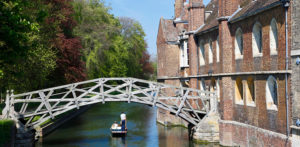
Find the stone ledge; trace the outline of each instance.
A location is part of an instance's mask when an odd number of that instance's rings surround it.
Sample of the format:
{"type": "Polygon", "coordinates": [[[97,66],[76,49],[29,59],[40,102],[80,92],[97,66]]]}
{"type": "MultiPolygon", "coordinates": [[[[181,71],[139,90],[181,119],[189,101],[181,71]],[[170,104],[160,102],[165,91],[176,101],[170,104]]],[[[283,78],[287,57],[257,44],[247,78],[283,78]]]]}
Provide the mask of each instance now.
{"type": "Polygon", "coordinates": [[[209,75],[207,74],[197,75],[185,77],[174,77],[162,76],[157,78],[157,80],[167,80],[184,79],[196,78],[213,77],[221,77],[234,76],[251,75],[264,75],[281,74],[292,74],[292,70],[287,70],[289,71],[283,70],[280,70],[276,71],[259,71],[247,72],[243,72],[227,73],[221,73],[209,75]]]}
{"type": "Polygon", "coordinates": [[[300,127],[298,127],[294,125],[293,124],[290,128],[298,130],[300,130],[300,127]]]}
{"type": "Polygon", "coordinates": [[[284,139],[282,140],[289,138],[284,134],[283,134],[272,131],[264,129],[254,126],[247,124],[242,123],[234,121],[220,120],[219,119],[219,123],[224,124],[229,124],[243,127],[255,130],[264,134],[269,134],[275,137],[277,137],[281,139],[284,139]]]}
{"type": "Polygon", "coordinates": [[[300,49],[296,50],[291,50],[291,56],[299,56],[300,54],[300,49]]]}

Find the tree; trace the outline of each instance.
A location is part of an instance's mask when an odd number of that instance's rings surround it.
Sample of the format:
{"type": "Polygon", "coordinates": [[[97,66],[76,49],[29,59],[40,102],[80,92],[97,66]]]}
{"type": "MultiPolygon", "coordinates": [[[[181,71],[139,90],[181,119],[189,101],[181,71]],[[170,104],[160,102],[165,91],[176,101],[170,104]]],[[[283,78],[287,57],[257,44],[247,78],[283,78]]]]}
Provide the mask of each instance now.
{"type": "Polygon", "coordinates": [[[40,15],[42,11],[35,8],[41,5],[40,1],[33,1],[31,2],[23,0],[11,0],[9,1],[4,1],[0,2],[0,49],[0,69],[1,73],[0,80],[0,87],[4,92],[4,89],[14,89],[18,92],[37,89],[44,86],[49,74],[55,67],[55,53],[47,48],[47,44],[41,44],[42,39],[40,31],[41,27],[38,21],[44,18],[40,15]]]}
{"type": "Polygon", "coordinates": [[[127,75],[133,77],[141,78],[145,78],[148,79],[151,73],[152,75],[153,71],[153,68],[150,63],[150,56],[147,51],[147,45],[145,39],[145,34],[142,27],[139,22],[133,19],[126,17],[123,17],[119,18],[122,27],[121,29],[121,33],[125,40],[129,45],[128,49],[129,51],[129,59],[127,64],[128,66],[128,71],[127,75]]]}
{"type": "Polygon", "coordinates": [[[128,45],[120,34],[120,24],[118,20],[113,15],[109,14],[110,8],[106,7],[102,1],[95,0],[83,1],[79,0],[75,0],[73,5],[74,7],[75,13],[74,17],[78,23],[78,25],[75,29],[74,32],[77,36],[81,36],[81,40],[84,50],[84,56],[83,60],[86,62],[87,72],[90,79],[102,77],[115,77],[126,76],[127,71],[127,67],[125,63],[128,58],[128,52],[127,47],[128,45]]]}
{"type": "Polygon", "coordinates": [[[75,82],[81,81],[86,79],[85,66],[81,59],[81,52],[82,46],[79,38],[73,35],[73,30],[77,23],[73,18],[74,10],[73,12],[73,7],[71,4],[72,0],[46,0],[45,4],[49,6],[49,15],[46,19],[46,26],[44,27],[44,31],[47,32],[49,40],[51,43],[52,50],[56,51],[58,59],[56,61],[57,66],[55,70],[51,75],[50,78],[53,83],[51,85],[58,85],[75,82]]]}

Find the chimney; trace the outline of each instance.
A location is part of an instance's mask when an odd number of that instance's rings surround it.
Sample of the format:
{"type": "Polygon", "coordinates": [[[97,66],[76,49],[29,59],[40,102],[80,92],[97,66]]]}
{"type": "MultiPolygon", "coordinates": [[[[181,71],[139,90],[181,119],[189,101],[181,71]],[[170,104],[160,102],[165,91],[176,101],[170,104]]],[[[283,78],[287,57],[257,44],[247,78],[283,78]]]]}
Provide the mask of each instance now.
{"type": "Polygon", "coordinates": [[[203,4],[203,0],[190,0],[189,3],[189,9],[190,19],[189,21],[190,31],[193,31],[200,27],[200,26],[204,24],[204,19],[205,21],[204,14],[204,10],[205,6],[203,4]]]}
{"type": "Polygon", "coordinates": [[[175,18],[179,18],[181,16],[182,12],[183,10],[184,12],[184,4],[185,0],[175,0],[175,18]]]}
{"type": "Polygon", "coordinates": [[[223,17],[230,16],[237,10],[240,4],[240,1],[242,0],[219,0],[219,17],[223,17]]]}

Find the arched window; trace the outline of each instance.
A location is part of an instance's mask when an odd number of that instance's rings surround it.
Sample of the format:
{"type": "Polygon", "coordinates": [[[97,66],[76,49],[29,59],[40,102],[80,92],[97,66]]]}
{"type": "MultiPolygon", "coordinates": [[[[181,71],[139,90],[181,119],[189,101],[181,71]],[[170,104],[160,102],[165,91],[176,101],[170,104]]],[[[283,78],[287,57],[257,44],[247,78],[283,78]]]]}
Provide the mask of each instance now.
{"type": "Polygon", "coordinates": [[[188,57],[189,59],[188,52],[188,44],[187,40],[183,40],[185,41],[181,41],[180,44],[180,67],[187,67],[189,66],[189,62],[188,57]]]}
{"type": "Polygon", "coordinates": [[[278,90],[277,92],[278,87],[276,79],[272,76],[269,76],[266,83],[266,99],[267,109],[270,109],[277,110],[278,100],[278,90]]]}
{"type": "Polygon", "coordinates": [[[243,57],[243,33],[241,29],[239,28],[238,28],[235,35],[235,59],[239,59],[243,57]]]}
{"type": "Polygon", "coordinates": [[[209,54],[209,63],[213,63],[213,45],[211,39],[209,42],[209,52],[208,50],[209,54]]]}
{"type": "MultiPolygon", "coordinates": [[[[199,81],[200,85],[200,90],[202,90],[202,91],[206,90],[206,89],[205,85],[206,87],[205,80],[203,78],[199,81]]],[[[204,96],[205,94],[206,93],[202,93],[200,94],[204,96]]]]}
{"type": "Polygon", "coordinates": [[[235,88],[235,100],[236,104],[243,104],[243,85],[242,80],[239,76],[237,79],[236,77],[235,88]]]}
{"type": "Polygon", "coordinates": [[[270,25],[270,51],[271,55],[273,55],[277,54],[278,44],[278,36],[277,23],[275,19],[276,18],[273,18],[270,25]]]}
{"type": "Polygon", "coordinates": [[[252,44],[253,56],[262,56],[262,27],[260,23],[258,22],[256,22],[253,27],[252,34],[252,44]]]}
{"type": "Polygon", "coordinates": [[[247,80],[247,84],[246,95],[247,105],[254,106],[255,106],[255,94],[254,79],[251,77],[250,76],[247,80]]]}
{"type": "Polygon", "coordinates": [[[211,80],[210,87],[210,91],[213,92],[215,91],[216,85],[216,81],[213,77],[211,80]]]}
{"type": "Polygon", "coordinates": [[[219,49],[220,51],[219,46],[219,36],[217,37],[216,48],[216,54],[217,62],[220,62],[220,53],[219,49]]]}
{"type": "Polygon", "coordinates": [[[204,42],[201,40],[199,44],[200,49],[199,54],[200,65],[205,65],[205,55],[204,42]]]}
{"type": "Polygon", "coordinates": [[[202,78],[200,82],[200,90],[206,90],[206,87],[205,80],[202,78]]]}
{"type": "Polygon", "coordinates": [[[220,90],[220,83],[219,85],[220,79],[217,79],[216,85],[217,95],[218,93],[218,98],[217,98],[219,102],[220,100],[220,93],[221,95],[220,90]]]}

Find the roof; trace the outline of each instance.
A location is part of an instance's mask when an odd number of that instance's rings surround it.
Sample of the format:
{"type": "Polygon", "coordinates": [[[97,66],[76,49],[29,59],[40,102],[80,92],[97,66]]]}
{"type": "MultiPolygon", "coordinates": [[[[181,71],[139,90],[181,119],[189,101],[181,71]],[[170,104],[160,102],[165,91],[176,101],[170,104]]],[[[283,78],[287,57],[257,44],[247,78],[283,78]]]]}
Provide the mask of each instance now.
{"type": "Polygon", "coordinates": [[[179,31],[178,30],[173,23],[173,20],[169,19],[161,19],[161,25],[164,37],[165,38],[167,42],[174,42],[178,40],[179,31]]]}
{"type": "Polygon", "coordinates": [[[202,32],[205,32],[218,26],[218,19],[217,21],[218,15],[218,11],[219,5],[218,0],[213,0],[206,6],[205,11],[210,11],[212,12],[209,17],[205,20],[205,22],[204,26],[200,26],[202,27],[198,29],[195,33],[196,34],[198,34],[202,32]]]}
{"type": "MultiPolygon", "coordinates": [[[[242,0],[241,3],[241,8],[236,11],[230,18],[229,22],[233,23],[234,22],[250,16],[254,15],[263,11],[267,9],[272,8],[281,4],[280,0],[242,0]]],[[[205,11],[210,11],[212,12],[209,17],[205,20],[205,24],[197,29],[195,33],[199,35],[200,34],[216,29],[218,26],[218,19],[217,21],[218,15],[218,11],[219,5],[218,0],[213,0],[206,6],[205,11]]]]}
{"type": "Polygon", "coordinates": [[[258,0],[254,1],[250,0],[244,0],[244,4],[243,2],[241,6],[242,7],[240,11],[235,14],[235,15],[230,18],[229,22],[234,22],[243,18],[245,18],[256,14],[262,11],[272,7],[280,5],[282,3],[278,0],[258,0]]]}

